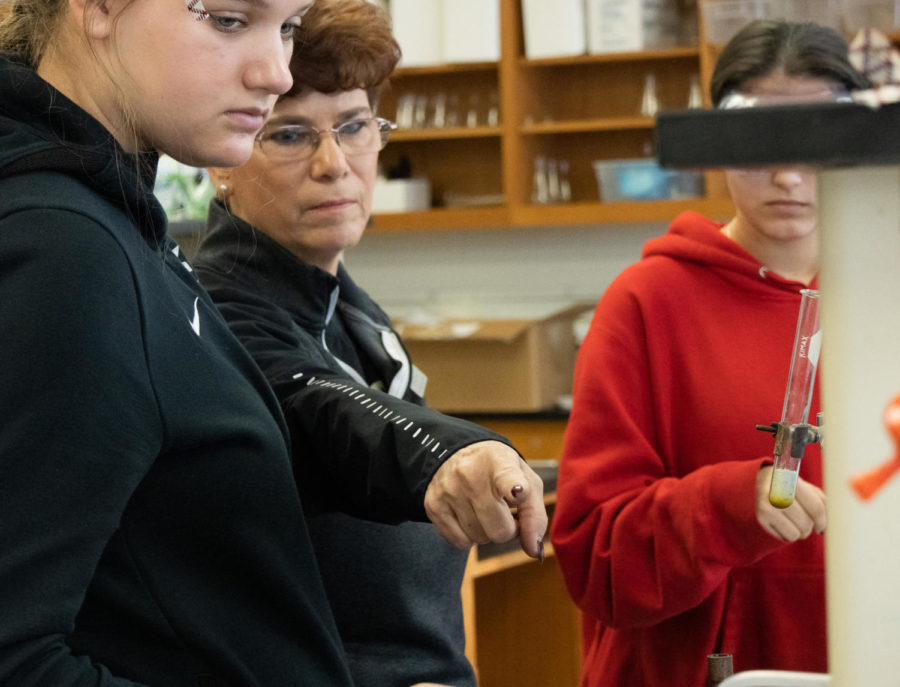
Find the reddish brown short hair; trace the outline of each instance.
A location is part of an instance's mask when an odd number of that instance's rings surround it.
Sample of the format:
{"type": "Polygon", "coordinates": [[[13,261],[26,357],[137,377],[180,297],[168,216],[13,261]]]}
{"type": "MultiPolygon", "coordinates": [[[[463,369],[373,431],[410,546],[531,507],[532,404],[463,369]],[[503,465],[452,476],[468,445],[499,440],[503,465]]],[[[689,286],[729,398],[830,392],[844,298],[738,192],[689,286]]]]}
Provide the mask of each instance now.
{"type": "Polygon", "coordinates": [[[381,8],[366,0],[316,0],[303,19],[298,33],[291,62],[294,85],[285,97],[295,96],[308,89],[326,93],[351,90],[359,88],[366,90],[371,106],[376,106],[382,90],[401,56],[401,50],[392,33],[389,19],[381,8]]]}

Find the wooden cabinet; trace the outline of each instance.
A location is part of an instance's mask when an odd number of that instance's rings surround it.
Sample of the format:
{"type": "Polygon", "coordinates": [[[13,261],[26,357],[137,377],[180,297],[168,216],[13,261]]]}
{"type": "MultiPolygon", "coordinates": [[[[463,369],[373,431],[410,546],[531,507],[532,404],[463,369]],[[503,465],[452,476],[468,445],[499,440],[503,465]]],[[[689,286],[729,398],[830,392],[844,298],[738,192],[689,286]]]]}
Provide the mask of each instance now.
{"type": "Polygon", "coordinates": [[[398,69],[379,109],[382,115],[395,119],[405,97],[413,95],[428,114],[419,118],[418,126],[397,130],[380,158],[386,170],[408,162],[414,174],[428,177],[432,183],[433,210],[375,215],[372,231],[426,230],[431,229],[666,221],[688,208],[719,218],[727,218],[733,210],[718,173],[707,173],[706,196],[691,199],[600,203],[592,161],[644,157],[652,154],[654,118],[640,115],[645,77],[654,75],[661,108],[676,109],[687,107],[691,79],[698,75],[704,85],[712,68],[706,63],[715,56],[696,44],[638,52],[537,59],[525,58],[520,0],[500,0],[501,58],[498,62],[398,69]],[[535,159],[539,157],[567,160],[571,202],[550,204],[533,202],[535,159]],[[457,116],[456,126],[432,126],[431,106],[442,97],[457,116]],[[493,108],[498,114],[496,120],[484,115],[493,108]],[[465,125],[473,112],[475,126],[465,125]]]}
{"type": "MultiPolygon", "coordinates": [[[[471,552],[462,590],[466,632],[466,653],[476,670],[480,687],[507,687],[514,684],[518,687],[578,687],[581,659],[580,616],[565,587],[553,549],[548,536],[545,540],[545,559],[543,563],[530,559],[516,547],[505,544],[474,548],[471,552]]],[[[466,418],[505,435],[529,461],[559,460],[567,417],[559,415],[507,415],[485,416],[473,415],[466,418]]],[[[555,481],[545,479],[545,503],[551,518],[556,504],[555,481]]]]}
{"type": "MultiPolygon", "coordinates": [[[[580,616],[565,587],[552,546],[546,542],[544,563],[532,560],[519,550],[479,560],[477,548],[472,550],[463,584],[462,594],[466,631],[466,654],[476,670],[479,687],[571,687],[578,687],[581,661],[580,616]]],[[[545,500],[551,514],[555,503],[555,494],[549,494],[545,500]]]]}

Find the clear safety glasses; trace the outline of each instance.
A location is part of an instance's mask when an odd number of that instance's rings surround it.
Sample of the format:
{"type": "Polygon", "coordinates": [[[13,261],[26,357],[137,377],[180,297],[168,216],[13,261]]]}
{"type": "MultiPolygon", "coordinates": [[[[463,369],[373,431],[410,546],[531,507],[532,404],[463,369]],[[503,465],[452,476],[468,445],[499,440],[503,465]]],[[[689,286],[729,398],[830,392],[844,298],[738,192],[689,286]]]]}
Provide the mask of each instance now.
{"type": "Polygon", "coordinates": [[[389,140],[390,132],[398,127],[391,121],[378,117],[349,120],[336,127],[321,129],[299,124],[286,124],[264,129],[257,135],[257,141],[263,153],[272,160],[299,161],[312,157],[320,146],[323,134],[331,132],[337,144],[346,156],[377,152],[384,148],[389,140]]]}
{"type": "MultiPolygon", "coordinates": [[[[837,86],[803,93],[743,93],[739,91],[731,91],[719,102],[718,109],[739,109],[743,108],[828,102],[836,102],[853,103],[852,97],[845,88],[837,86]]],[[[769,179],[777,172],[790,170],[803,174],[813,174],[817,173],[817,168],[807,165],[793,165],[788,167],[782,166],[775,166],[740,168],[736,168],[728,170],[750,179],[765,180],[769,179]]]]}

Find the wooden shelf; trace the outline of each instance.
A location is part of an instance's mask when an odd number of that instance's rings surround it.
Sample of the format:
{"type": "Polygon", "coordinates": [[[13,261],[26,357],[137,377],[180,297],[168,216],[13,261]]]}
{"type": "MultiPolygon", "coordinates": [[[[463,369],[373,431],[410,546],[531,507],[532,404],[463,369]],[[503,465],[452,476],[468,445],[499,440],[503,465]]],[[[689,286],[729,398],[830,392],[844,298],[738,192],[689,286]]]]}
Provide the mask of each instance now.
{"type": "Polygon", "coordinates": [[[452,74],[496,71],[499,66],[499,62],[471,62],[469,63],[451,63],[435,65],[408,67],[398,67],[392,75],[392,79],[414,76],[427,76],[452,74]]]}
{"type": "Polygon", "coordinates": [[[502,131],[501,126],[476,126],[474,127],[449,127],[414,129],[399,129],[391,133],[391,142],[444,140],[501,137],[502,131]]]}
{"type": "Polygon", "coordinates": [[[733,210],[721,184],[707,182],[707,198],[607,204],[599,202],[592,161],[645,157],[653,145],[655,118],[638,115],[646,76],[655,74],[661,108],[686,108],[691,79],[695,73],[706,83],[712,53],[706,44],[670,46],[639,51],[543,58],[526,58],[520,0],[500,0],[500,60],[397,68],[379,109],[385,117],[392,117],[403,98],[413,96],[428,109],[441,99],[454,100],[457,122],[462,122],[473,107],[485,108],[489,102],[500,109],[498,126],[408,129],[395,131],[381,158],[385,169],[408,166],[413,174],[430,179],[435,208],[427,211],[375,215],[370,231],[391,232],[619,223],[668,222],[682,210],[693,209],[719,219],[727,219],[733,210]],[[540,157],[568,161],[572,204],[536,206],[531,204],[535,160],[540,157]],[[503,204],[483,207],[442,207],[445,197],[504,198],[503,204]]]}
{"type": "Polygon", "coordinates": [[[581,203],[553,205],[526,205],[515,208],[512,219],[514,224],[525,226],[577,225],[615,223],[632,223],[638,221],[669,221],[681,212],[692,210],[714,219],[727,219],[733,215],[733,206],[728,198],[693,198],[684,200],[666,200],[620,203],[581,203]]]}
{"type": "Polygon", "coordinates": [[[414,231],[458,228],[463,229],[494,228],[510,224],[509,209],[505,206],[492,206],[490,207],[460,208],[436,208],[431,210],[400,213],[389,213],[374,215],[369,231],[375,233],[414,231]]]}
{"type": "Polygon", "coordinates": [[[681,212],[692,210],[718,220],[726,220],[733,215],[733,205],[729,199],[712,197],[681,200],[667,200],[626,203],[580,203],[549,205],[525,205],[516,207],[511,210],[504,206],[451,209],[437,209],[404,213],[379,214],[374,216],[369,231],[373,233],[412,232],[432,230],[502,228],[506,226],[545,226],[584,225],[613,223],[622,224],[647,221],[669,221],[681,212]]]}
{"type": "Polygon", "coordinates": [[[602,64],[633,61],[669,60],[680,58],[697,58],[700,53],[700,46],[694,45],[692,46],[678,46],[631,52],[587,54],[572,56],[545,58],[529,58],[521,57],[518,61],[519,65],[525,67],[551,67],[602,64]]]}
{"type": "Polygon", "coordinates": [[[630,117],[611,117],[574,120],[527,123],[522,125],[519,130],[522,135],[545,135],[599,131],[612,131],[646,129],[653,130],[655,122],[654,117],[644,116],[634,116],[630,117]]]}

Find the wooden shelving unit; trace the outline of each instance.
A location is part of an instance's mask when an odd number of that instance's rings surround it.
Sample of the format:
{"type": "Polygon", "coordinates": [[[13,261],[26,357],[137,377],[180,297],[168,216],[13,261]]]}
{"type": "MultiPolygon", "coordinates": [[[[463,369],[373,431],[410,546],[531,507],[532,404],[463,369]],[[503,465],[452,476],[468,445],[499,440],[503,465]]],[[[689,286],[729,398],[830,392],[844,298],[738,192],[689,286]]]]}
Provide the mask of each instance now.
{"type": "Polygon", "coordinates": [[[564,225],[668,221],[683,209],[693,209],[723,220],[731,215],[732,205],[716,172],[707,175],[706,196],[697,199],[608,203],[600,202],[592,161],[645,157],[653,153],[654,117],[639,114],[645,76],[654,74],[661,108],[686,108],[692,75],[707,83],[711,53],[700,45],[666,47],[645,51],[534,59],[525,58],[520,0],[500,0],[501,52],[500,61],[398,69],[379,109],[384,116],[395,118],[399,99],[410,92],[430,102],[436,95],[456,96],[460,124],[453,127],[427,127],[398,130],[380,157],[386,170],[407,162],[415,173],[431,180],[434,208],[428,211],[375,215],[370,232],[425,231],[434,229],[564,225]],[[555,204],[532,203],[535,158],[540,156],[568,161],[571,202],[555,204]],[[499,110],[499,121],[488,125],[483,121],[471,128],[461,124],[471,106],[484,109],[491,99],[499,110]],[[473,198],[474,205],[456,206],[455,200],[473,198]],[[478,205],[477,198],[488,198],[490,202],[478,205]]]}

